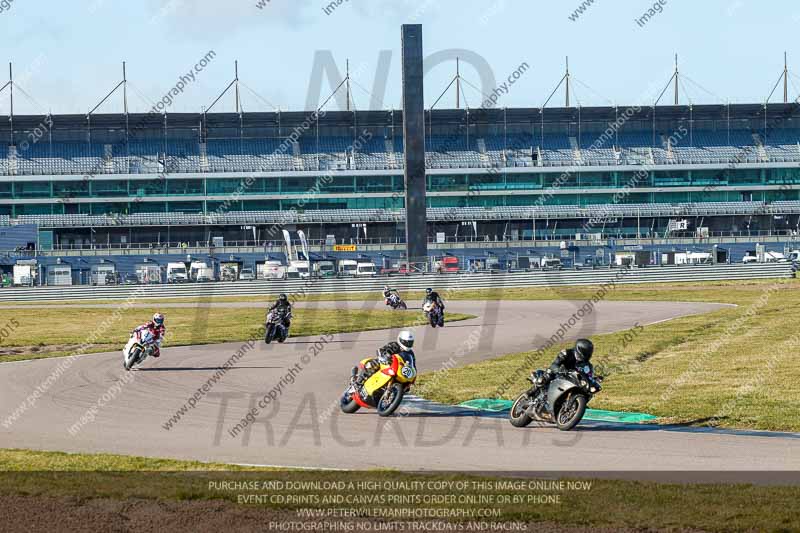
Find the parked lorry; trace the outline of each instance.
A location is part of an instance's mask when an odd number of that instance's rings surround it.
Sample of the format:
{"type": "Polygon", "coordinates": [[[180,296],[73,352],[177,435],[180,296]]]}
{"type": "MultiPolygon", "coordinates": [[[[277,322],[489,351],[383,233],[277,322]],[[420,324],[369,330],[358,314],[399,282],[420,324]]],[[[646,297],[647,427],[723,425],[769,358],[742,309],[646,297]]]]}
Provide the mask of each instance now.
{"type": "Polygon", "coordinates": [[[377,267],[374,262],[368,261],[363,261],[361,262],[357,262],[356,271],[356,276],[373,276],[377,275],[377,267]]]}
{"type": "Polygon", "coordinates": [[[181,262],[171,262],[167,264],[167,283],[185,283],[189,281],[188,273],[187,272],[185,263],[181,262]]]}
{"type": "Polygon", "coordinates": [[[206,263],[202,261],[193,261],[190,266],[190,280],[197,282],[206,282],[215,280],[214,269],[206,263]]]}
{"type": "Polygon", "coordinates": [[[263,263],[259,263],[257,266],[257,275],[258,279],[271,279],[269,280],[284,279],[286,276],[286,268],[281,261],[273,260],[268,260],[263,263]]]}
{"type": "Polygon", "coordinates": [[[356,276],[357,272],[358,262],[354,260],[348,259],[341,259],[338,264],[338,271],[340,275],[345,276],[356,276]]]}
{"type": "Polygon", "coordinates": [[[315,261],[313,264],[313,271],[316,277],[331,277],[336,275],[336,271],[335,265],[333,261],[325,260],[315,261]]]}
{"type": "Polygon", "coordinates": [[[309,267],[309,262],[307,261],[296,260],[290,262],[287,271],[287,277],[292,278],[307,278],[310,276],[309,267]]]}
{"type": "Polygon", "coordinates": [[[16,286],[30,286],[34,285],[37,275],[37,264],[32,261],[18,261],[13,267],[13,284],[16,286]]]}

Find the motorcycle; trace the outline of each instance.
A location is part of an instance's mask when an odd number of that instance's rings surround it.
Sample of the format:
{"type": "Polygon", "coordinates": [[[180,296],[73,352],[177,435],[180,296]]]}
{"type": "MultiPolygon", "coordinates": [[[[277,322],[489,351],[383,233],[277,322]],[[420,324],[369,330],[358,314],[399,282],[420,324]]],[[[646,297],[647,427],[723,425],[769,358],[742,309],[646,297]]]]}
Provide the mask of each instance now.
{"type": "Polygon", "coordinates": [[[384,417],[390,416],[399,406],[404,396],[416,379],[416,369],[399,354],[394,354],[388,358],[379,358],[381,367],[361,384],[359,376],[370,358],[363,359],[358,366],[352,369],[350,383],[340,400],[340,409],[347,414],[353,414],[361,408],[375,408],[379,416],[384,417]]]}
{"type": "Polygon", "coordinates": [[[282,343],[288,338],[289,330],[284,323],[292,318],[291,312],[276,309],[269,312],[266,319],[265,330],[265,343],[270,344],[273,340],[277,340],[280,343],[282,343]]]}
{"type": "Polygon", "coordinates": [[[509,413],[510,423],[516,427],[525,427],[535,420],[542,422],[555,424],[558,429],[565,431],[573,429],[583,418],[588,403],[594,395],[601,390],[602,376],[595,376],[591,365],[587,364],[577,369],[557,374],[550,382],[545,392],[545,372],[541,370],[534,371],[528,379],[533,385],[529,390],[522,393],[514,402],[509,413]]]}
{"type": "Polygon", "coordinates": [[[396,294],[391,294],[389,297],[385,298],[385,304],[395,310],[399,309],[403,310],[407,310],[407,304],[396,294]]]}
{"type": "Polygon", "coordinates": [[[442,309],[436,302],[426,301],[423,305],[423,312],[430,324],[434,328],[444,326],[444,314],[442,309]]]}
{"type": "Polygon", "coordinates": [[[152,339],[152,335],[149,331],[141,332],[133,331],[126,345],[123,349],[123,364],[126,371],[130,371],[135,366],[140,365],[159,348],[156,342],[152,339]]]}

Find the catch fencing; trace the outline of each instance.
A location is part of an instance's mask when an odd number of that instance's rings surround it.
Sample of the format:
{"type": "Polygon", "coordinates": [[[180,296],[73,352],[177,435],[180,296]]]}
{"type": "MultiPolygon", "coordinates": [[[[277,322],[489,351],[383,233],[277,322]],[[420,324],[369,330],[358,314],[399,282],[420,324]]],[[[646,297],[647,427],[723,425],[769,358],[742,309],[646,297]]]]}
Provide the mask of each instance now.
{"type": "Polygon", "coordinates": [[[769,263],[765,264],[730,264],[650,267],[625,269],[617,268],[515,272],[468,272],[381,276],[361,278],[321,278],[194,283],[172,285],[120,286],[30,287],[0,289],[0,301],[33,301],[122,300],[137,290],[138,299],[187,298],[272,295],[280,293],[298,294],[360,292],[380,292],[385,284],[402,291],[435,287],[438,291],[447,290],[528,287],[549,287],[599,285],[612,282],[619,284],[683,282],[787,278],[795,277],[794,267],[788,263],[769,263]]]}

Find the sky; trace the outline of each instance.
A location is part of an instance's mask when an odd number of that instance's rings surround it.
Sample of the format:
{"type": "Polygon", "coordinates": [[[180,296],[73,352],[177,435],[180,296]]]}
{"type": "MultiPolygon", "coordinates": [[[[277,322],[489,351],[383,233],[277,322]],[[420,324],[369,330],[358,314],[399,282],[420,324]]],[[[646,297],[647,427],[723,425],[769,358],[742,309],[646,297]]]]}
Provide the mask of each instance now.
{"type": "MultiPolygon", "coordinates": [[[[653,2],[625,0],[482,0],[317,0],[0,0],[0,65],[12,61],[15,81],[14,114],[87,113],[122,79],[122,61],[127,63],[129,111],[145,112],[184,79],[180,93],[171,98],[166,112],[197,112],[210,105],[234,78],[234,62],[238,59],[241,100],[244,111],[300,110],[317,108],[341,81],[349,58],[354,108],[400,108],[400,26],[405,23],[422,23],[426,65],[426,106],[430,108],[454,77],[456,56],[461,58],[462,106],[478,107],[494,93],[497,107],[541,107],[564,74],[565,58],[569,56],[573,105],[652,105],[672,75],[674,56],[678,54],[682,103],[764,102],[783,70],[783,52],[789,53],[790,100],[800,95],[800,42],[797,38],[800,4],[782,0],[766,3],[753,0],[662,0],[653,2]],[[203,57],[210,57],[203,69],[194,68],[203,57]]],[[[123,111],[121,91],[104,103],[95,113],[123,111]]],[[[215,105],[213,111],[234,111],[235,101],[232,90],[215,105]]],[[[439,108],[456,107],[453,87],[435,106],[439,108]]],[[[337,110],[347,106],[343,90],[324,109],[337,110]]],[[[9,90],[0,92],[0,115],[9,113],[9,90]]],[[[563,86],[547,105],[564,106],[563,86]]],[[[0,66],[0,87],[7,81],[7,69],[0,66]]],[[[770,101],[781,102],[783,95],[780,87],[770,101]]],[[[669,103],[673,96],[670,88],[660,102],[669,103]]]]}

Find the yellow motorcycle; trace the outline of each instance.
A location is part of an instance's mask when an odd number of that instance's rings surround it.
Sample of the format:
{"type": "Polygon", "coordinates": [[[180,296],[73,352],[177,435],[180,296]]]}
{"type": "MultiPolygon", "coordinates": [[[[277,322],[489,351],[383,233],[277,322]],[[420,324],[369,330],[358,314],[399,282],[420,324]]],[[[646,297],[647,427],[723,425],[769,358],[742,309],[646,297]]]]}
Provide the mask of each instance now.
{"type": "Polygon", "coordinates": [[[390,416],[399,406],[405,394],[416,379],[416,369],[399,354],[394,354],[378,363],[371,358],[363,359],[358,366],[352,369],[351,380],[340,401],[341,411],[348,414],[354,413],[361,408],[374,408],[381,417],[390,416]],[[360,377],[367,368],[368,364],[378,364],[379,368],[361,383],[360,377]]]}

